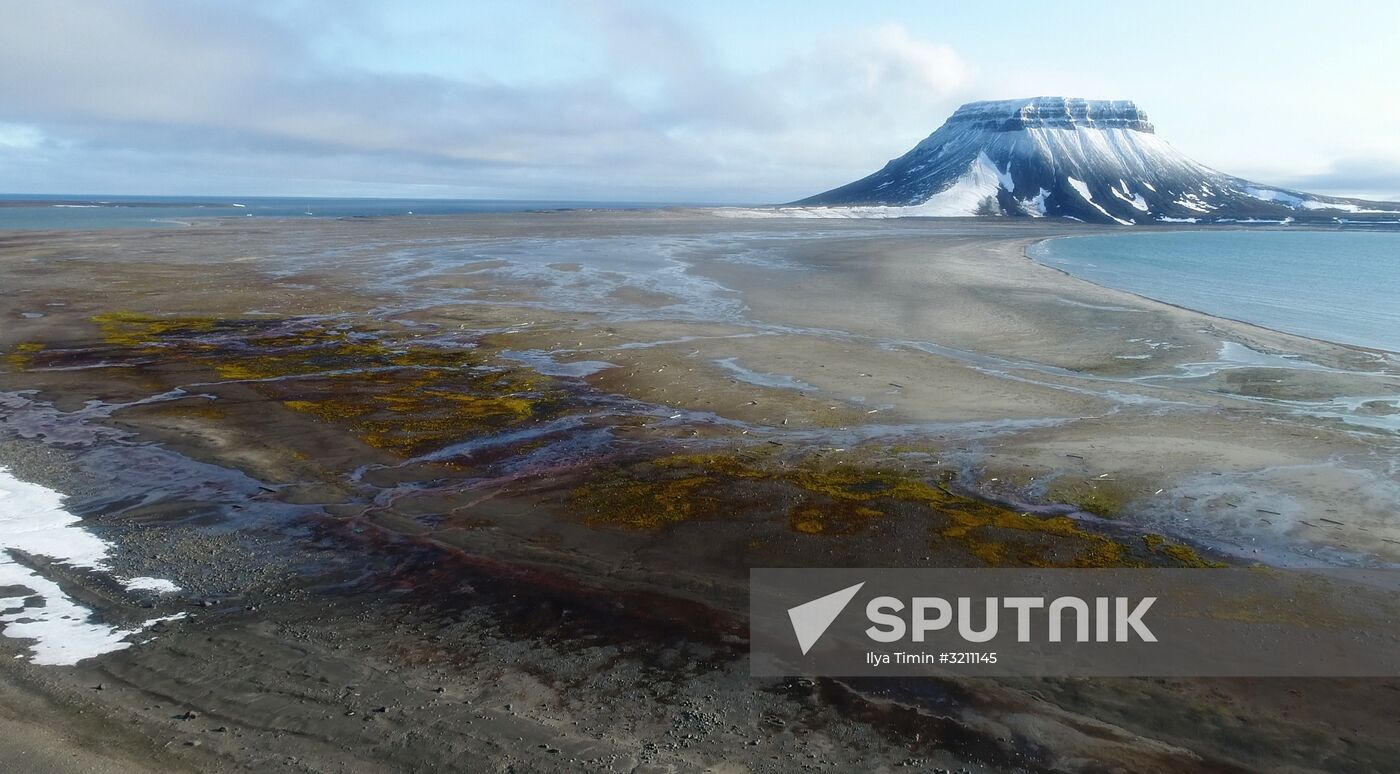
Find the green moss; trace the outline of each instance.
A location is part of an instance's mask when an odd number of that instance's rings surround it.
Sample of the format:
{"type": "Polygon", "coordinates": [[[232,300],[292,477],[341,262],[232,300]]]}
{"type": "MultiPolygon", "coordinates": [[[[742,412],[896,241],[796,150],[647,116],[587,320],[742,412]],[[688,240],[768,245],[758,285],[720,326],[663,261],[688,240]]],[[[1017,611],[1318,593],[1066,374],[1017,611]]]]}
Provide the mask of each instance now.
{"type": "Polygon", "coordinates": [[[1052,501],[1074,505],[1083,511],[1104,518],[1118,518],[1123,512],[1130,497],[1127,491],[1114,482],[1100,479],[1072,480],[1061,479],[1055,482],[1050,488],[1047,495],[1052,501]]]}
{"type": "Polygon", "coordinates": [[[1095,490],[1090,492],[1076,501],[1077,505],[1086,512],[1105,518],[1113,518],[1122,512],[1123,501],[1105,492],[1095,490]]]}

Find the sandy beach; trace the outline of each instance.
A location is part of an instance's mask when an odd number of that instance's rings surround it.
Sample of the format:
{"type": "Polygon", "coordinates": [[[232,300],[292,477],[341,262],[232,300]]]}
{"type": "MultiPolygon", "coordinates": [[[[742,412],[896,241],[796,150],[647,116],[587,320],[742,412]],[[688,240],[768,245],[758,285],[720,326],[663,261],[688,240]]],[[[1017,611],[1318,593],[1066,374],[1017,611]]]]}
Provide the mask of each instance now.
{"type": "Polygon", "coordinates": [[[27,497],[57,496],[45,546],[97,540],[83,555],[54,556],[0,528],[8,554],[0,646],[0,755],[37,771],[721,770],[1386,771],[1396,761],[1400,682],[1379,680],[755,680],[746,665],[747,569],[786,566],[1043,567],[1382,566],[1399,561],[1400,362],[1387,353],[1321,342],[1190,311],[1081,281],[1025,256],[1039,240],[1106,229],[1025,219],[802,220],[675,210],[299,220],[211,218],[186,228],[0,233],[0,466],[27,497]],[[62,619],[60,601],[90,618],[62,619]]]}

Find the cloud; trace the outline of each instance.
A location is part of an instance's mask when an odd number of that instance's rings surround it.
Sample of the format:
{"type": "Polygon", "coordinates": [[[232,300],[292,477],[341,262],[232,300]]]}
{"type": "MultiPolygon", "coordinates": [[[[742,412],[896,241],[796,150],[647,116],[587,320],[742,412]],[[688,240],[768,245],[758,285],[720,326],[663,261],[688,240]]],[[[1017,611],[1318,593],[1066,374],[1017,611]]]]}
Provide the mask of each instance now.
{"type": "Polygon", "coordinates": [[[1334,161],[1324,171],[1313,174],[1293,177],[1284,181],[1283,185],[1308,192],[1387,201],[1400,201],[1400,161],[1392,159],[1362,158],[1349,158],[1334,161]]]}
{"type": "MultiPolygon", "coordinates": [[[[582,30],[604,53],[605,71],[524,86],[500,84],[483,76],[382,72],[319,58],[306,12],[277,15],[223,2],[48,0],[12,6],[0,31],[0,122],[27,129],[0,131],[0,171],[13,181],[140,191],[156,185],[212,194],[219,185],[239,185],[239,192],[285,192],[289,179],[319,191],[382,193],[413,185],[461,195],[740,199],[792,198],[864,173],[934,129],[972,80],[972,72],[952,48],[915,39],[898,24],[860,30],[762,72],[742,72],[726,65],[708,42],[655,8],[607,3],[560,7],[579,14],[582,30]],[[19,159],[13,151],[25,143],[48,151],[19,159]]],[[[341,28],[355,29],[348,6],[339,6],[341,28]]]]}
{"type": "Polygon", "coordinates": [[[39,147],[43,142],[44,136],[36,127],[14,124],[0,124],[0,149],[8,150],[31,151],[39,147]]]}

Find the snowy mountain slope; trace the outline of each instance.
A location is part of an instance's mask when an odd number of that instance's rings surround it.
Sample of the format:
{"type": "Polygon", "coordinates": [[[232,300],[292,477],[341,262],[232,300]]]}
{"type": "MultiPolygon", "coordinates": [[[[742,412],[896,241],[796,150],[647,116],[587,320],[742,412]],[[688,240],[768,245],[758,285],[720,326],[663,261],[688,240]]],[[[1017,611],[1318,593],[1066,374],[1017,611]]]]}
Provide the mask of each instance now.
{"type": "Polygon", "coordinates": [[[793,206],[830,208],[829,216],[951,216],[992,215],[1059,216],[1100,223],[1195,222],[1239,220],[1324,220],[1400,216],[1400,204],[1333,198],[1259,184],[1221,173],[1191,160],[1157,136],[1145,113],[1130,101],[1096,101],[1057,97],[969,103],[959,108],[944,125],[908,152],[868,177],[800,201],[793,206]]]}

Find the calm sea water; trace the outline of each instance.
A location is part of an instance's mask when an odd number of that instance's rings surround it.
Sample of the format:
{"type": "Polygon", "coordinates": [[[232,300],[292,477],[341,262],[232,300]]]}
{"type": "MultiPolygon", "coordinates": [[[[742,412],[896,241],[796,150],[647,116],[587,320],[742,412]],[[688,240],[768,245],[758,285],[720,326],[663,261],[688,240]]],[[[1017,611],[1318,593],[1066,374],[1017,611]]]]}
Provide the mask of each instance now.
{"type": "Polygon", "coordinates": [[[513,212],[562,209],[634,209],[664,206],[644,203],[499,200],[239,197],[143,197],[139,196],[23,195],[0,194],[0,229],[76,229],[182,227],[194,218],[227,217],[332,217],[434,215],[513,212]]]}
{"type": "Polygon", "coordinates": [[[1032,247],[1031,257],[1090,281],[1197,310],[1316,338],[1400,352],[1400,232],[1319,232],[1301,231],[1257,231],[1175,232],[1059,238],[1032,247]]]}

